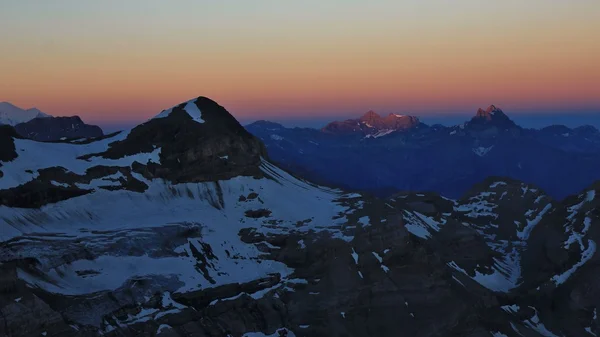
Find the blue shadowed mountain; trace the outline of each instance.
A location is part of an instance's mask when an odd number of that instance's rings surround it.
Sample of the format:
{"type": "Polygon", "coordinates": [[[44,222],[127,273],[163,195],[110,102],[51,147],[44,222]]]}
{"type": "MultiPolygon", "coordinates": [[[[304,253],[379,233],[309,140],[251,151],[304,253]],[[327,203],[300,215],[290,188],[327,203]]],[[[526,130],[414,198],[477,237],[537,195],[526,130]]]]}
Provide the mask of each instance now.
{"type": "Polygon", "coordinates": [[[287,128],[279,124],[266,121],[258,121],[246,126],[247,130],[257,136],[266,144],[270,157],[284,167],[312,180],[386,196],[402,190],[435,191],[449,197],[458,197],[464,194],[468,187],[490,176],[505,176],[537,185],[557,199],[579,191],[600,178],[600,132],[591,125],[572,128],[560,125],[554,125],[539,129],[529,129],[519,126],[500,109],[493,105],[485,109],[479,109],[471,119],[463,124],[454,126],[426,125],[414,116],[390,114],[384,118],[371,110],[358,119],[331,122],[321,129],[303,128],[287,128]]]}

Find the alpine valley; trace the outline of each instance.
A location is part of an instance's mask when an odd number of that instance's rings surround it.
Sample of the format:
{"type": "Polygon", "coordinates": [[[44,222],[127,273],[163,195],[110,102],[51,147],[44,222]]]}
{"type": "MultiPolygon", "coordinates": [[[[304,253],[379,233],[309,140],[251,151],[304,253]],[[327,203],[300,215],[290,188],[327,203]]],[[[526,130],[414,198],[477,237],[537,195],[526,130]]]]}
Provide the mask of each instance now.
{"type": "Polygon", "coordinates": [[[350,190],[366,191],[379,196],[387,197],[398,191],[433,191],[451,198],[461,197],[474,184],[490,176],[504,176],[535,184],[555,198],[562,198],[578,192],[600,178],[600,133],[594,126],[583,126],[571,129],[561,125],[549,126],[540,130],[522,128],[511,120],[501,109],[491,104],[486,110],[479,109],[470,121],[457,126],[425,125],[417,117],[392,114],[382,117],[370,110],[362,118],[330,123],[320,130],[307,128],[286,128],[273,122],[259,121],[246,126],[247,130],[258,137],[266,144],[270,157],[282,167],[318,183],[332,183],[350,190]]]}
{"type": "Polygon", "coordinates": [[[266,146],[237,122],[224,108],[208,98],[199,97],[180,104],[131,129],[91,139],[68,139],[44,143],[22,137],[11,125],[0,126],[0,336],[158,336],[162,337],[391,336],[596,336],[600,331],[597,309],[600,304],[600,264],[596,247],[600,239],[600,184],[585,184],[597,175],[597,131],[587,128],[568,130],[558,127],[534,132],[517,127],[498,109],[481,110],[469,124],[450,128],[424,125],[414,118],[394,115],[382,118],[371,112],[361,120],[332,123],[323,130],[289,129],[263,121],[247,128],[266,142],[266,146]],[[353,188],[361,188],[379,179],[389,184],[378,186],[408,189],[438,190],[454,199],[431,192],[406,192],[381,198],[313,184],[286,171],[296,166],[320,179],[346,184],[361,173],[353,188]],[[323,168],[339,161],[345,155],[345,170],[329,173],[323,168]],[[572,189],[581,189],[564,199],[554,198],[572,189]],[[375,157],[384,165],[369,170],[375,157]],[[398,147],[407,151],[397,157],[392,155],[398,147]],[[533,164],[552,170],[534,171],[533,164]],[[554,189],[551,178],[562,183],[554,189]]]}

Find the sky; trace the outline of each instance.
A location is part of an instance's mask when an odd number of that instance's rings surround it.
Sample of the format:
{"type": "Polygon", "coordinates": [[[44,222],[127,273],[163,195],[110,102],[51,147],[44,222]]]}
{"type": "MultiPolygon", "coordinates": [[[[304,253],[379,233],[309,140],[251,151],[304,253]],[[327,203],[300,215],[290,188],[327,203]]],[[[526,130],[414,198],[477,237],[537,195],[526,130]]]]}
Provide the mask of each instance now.
{"type": "Polygon", "coordinates": [[[105,125],[121,125],[143,121],[164,109],[197,96],[207,96],[217,101],[243,122],[259,119],[313,122],[330,118],[355,116],[371,109],[384,114],[391,112],[439,118],[460,114],[474,114],[477,108],[495,104],[510,114],[526,116],[562,116],[600,113],[600,0],[504,0],[397,0],[393,1],[321,0],[290,1],[126,0],[81,1],[77,0],[0,0],[0,101],[7,101],[24,108],[36,107],[53,115],[79,115],[87,122],[105,125]]]}

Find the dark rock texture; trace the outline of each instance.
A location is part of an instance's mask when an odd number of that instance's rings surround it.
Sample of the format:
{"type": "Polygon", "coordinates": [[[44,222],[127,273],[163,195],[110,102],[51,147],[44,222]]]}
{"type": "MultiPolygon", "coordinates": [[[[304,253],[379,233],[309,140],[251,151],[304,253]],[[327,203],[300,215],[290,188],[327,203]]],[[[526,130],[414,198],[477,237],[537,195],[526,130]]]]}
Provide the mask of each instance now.
{"type": "Polygon", "coordinates": [[[103,131],[99,126],[85,124],[78,115],[72,117],[57,117],[35,118],[27,122],[18,124],[14,127],[21,136],[38,141],[56,141],[68,139],[90,138],[103,137],[103,131]]]}
{"type": "MultiPolygon", "coordinates": [[[[271,164],[265,156],[265,148],[219,105],[203,97],[181,104],[130,131],[84,142],[36,143],[19,139],[12,129],[0,129],[3,144],[14,144],[1,158],[5,172],[0,184],[13,187],[0,189],[0,336],[111,336],[236,337],[287,336],[344,337],[521,336],[592,336],[599,333],[597,309],[600,305],[599,260],[595,242],[600,242],[600,184],[595,184],[560,202],[538,187],[501,176],[488,177],[469,187],[462,198],[451,200],[433,192],[401,192],[384,199],[318,186],[293,176],[271,164]],[[57,162],[35,163],[19,160],[39,155],[42,160],[48,151],[57,162]],[[201,117],[190,114],[194,106],[200,109],[201,117]]],[[[478,116],[488,123],[500,112],[492,110],[478,116]]]]}
{"type": "Polygon", "coordinates": [[[132,129],[125,140],[112,143],[106,152],[87,155],[80,159],[91,159],[95,157],[114,159],[145,152],[151,152],[157,148],[161,149],[160,157],[161,165],[148,165],[144,175],[150,178],[162,178],[175,182],[195,182],[225,179],[241,175],[260,175],[258,168],[262,158],[266,158],[267,154],[263,144],[243,128],[232,115],[215,102],[205,97],[200,97],[192,101],[202,113],[203,124],[194,121],[184,109],[187,103],[183,103],[173,108],[171,113],[166,117],[153,119],[132,129]]]}

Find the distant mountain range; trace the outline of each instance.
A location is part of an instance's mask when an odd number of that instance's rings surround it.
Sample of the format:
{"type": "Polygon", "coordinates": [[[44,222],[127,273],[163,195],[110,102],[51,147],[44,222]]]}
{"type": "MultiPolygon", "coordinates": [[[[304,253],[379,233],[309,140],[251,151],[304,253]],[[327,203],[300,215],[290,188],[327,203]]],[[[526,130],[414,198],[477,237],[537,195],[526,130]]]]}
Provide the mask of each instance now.
{"type": "Polygon", "coordinates": [[[65,117],[54,117],[35,108],[27,109],[23,109],[7,102],[0,102],[0,124],[10,125],[15,127],[17,133],[23,137],[39,141],[54,141],[70,139],[102,137],[103,133],[102,129],[98,126],[85,124],[79,116],[65,117]]]}
{"type": "Polygon", "coordinates": [[[42,112],[36,108],[27,109],[23,109],[16,106],[8,102],[0,102],[0,124],[6,124],[14,126],[20,123],[26,122],[35,118],[42,118],[53,117],[42,112]]]}
{"type": "Polygon", "coordinates": [[[490,176],[506,176],[540,186],[555,198],[561,198],[579,191],[600,178],[600,133],[594,126],[583,126],[572,129],[561,125],[553,125],[539,130],[522,128],[510,119],[501,109],[491,104],[487,109],[479,109],[469,121],[457,126],[425,125],[417,117],[391,114],[383,118],[371,110],[358,119],[332,122],[320,130],[308,128],[287,128],[279,124],[266,121],[260,121],[247,125],[246,129],[261,139],[265,144],[271,158],[282,166],[311,180],[384,196],[405,190],[435,191],[449,197],[458,197],[464,194],[468,187],[490,176]]]}
{"type": "MultiPolygon", "coordinates": [[[[470,187],[462,198],[452,199],[426,192],[399,193],[387,199],[321,186],[297,177],[271,162],[262,142],[247,131],[223,106],[203,96],[173,106],[134,128],[95,139],[39,142],[21,138],[11,126],[0,127],[0,336],[133,337],[233,336],[238,337],[376,337],[489,336],[502,337],[597,336],[600,332],[597,310],[600,305],[600,254],[596,251],[600,238],[600,183],[592,184],[570,197],[558,202],[536,186],[505,177],[489,177],[470,187]]],[[[317,130],[288,130],[267,122],[258,124],[267,131],[271,155],[295,135],[299,151],[314,158],[318,148],[329,148],[327,163],[340,175],[374,166],[371,171],[361,171],[365,179],[386,171],[387,158],[419,166],[421,180],[445,170],[456,180],[472,178],[471,164],[482,174],[491,174],[496,166],[534,168],[541,177],[557,165],[563,170],[580,156],[552,146],[554,137],[584,139],[589,130],[567,131],[561,128],[532,132],[512,124],[499,109],[489,108],[461,127],[442,128],[391,122],[395,116],[382,122],[373,114],[364,122],[382,130],[399,129],[377,139],[369,126],[339,135],[317,130]]],[[[575,161],[571,175],[585,174],[589,167],[575,161]]]]}

